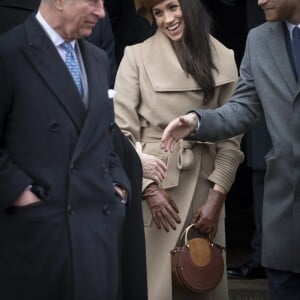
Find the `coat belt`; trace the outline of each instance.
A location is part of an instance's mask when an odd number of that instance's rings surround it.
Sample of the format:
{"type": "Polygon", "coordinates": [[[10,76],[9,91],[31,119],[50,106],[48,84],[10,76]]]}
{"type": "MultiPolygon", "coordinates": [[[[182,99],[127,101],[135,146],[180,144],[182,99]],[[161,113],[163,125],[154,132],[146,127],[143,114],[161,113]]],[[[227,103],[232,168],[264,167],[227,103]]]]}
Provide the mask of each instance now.
{"type": "MultiPolygon", "coordinates": [[[[161,186],[166,189],[178,186],[179,178],[181,170],[188,170],[192,169],[195,165],[195,161],[194,154],[192,150],[194,146],[201,146],[201,144],[207,144],[207,142],[190,141],[186,140],[180,140],[179,143],[176,143],[173,152],[164,152],[162,149],[160,153],[161,155],[159,158],[163,160],[167,165],[167,170],[166,177],[162,183],[161,186]]],[[[142,128],[141,137],[141,143],[143,147],[148,143],[155,144],[156,150],[160,149],[160,142],[162,133],[152,128],[142,128]]]]}

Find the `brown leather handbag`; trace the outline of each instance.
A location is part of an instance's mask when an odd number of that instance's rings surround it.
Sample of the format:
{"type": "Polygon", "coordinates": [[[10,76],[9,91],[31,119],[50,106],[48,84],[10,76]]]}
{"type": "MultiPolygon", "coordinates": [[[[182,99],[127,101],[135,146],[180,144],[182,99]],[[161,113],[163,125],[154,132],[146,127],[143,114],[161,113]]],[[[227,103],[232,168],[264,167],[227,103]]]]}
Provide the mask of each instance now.
{"type": "Polygon", "coordinates": [[[184,243],[182,246],[174,248],[171,252],[172,276],[175,282],[184,289],[197,293],[205,293],[215,288],[221,280],[224,270],[224,262],[222,254],[222,251],[225,251],[225,248],[212,242],[209,238],[201,237],[195,237],[188,240],[188,232],[194,225],[194,223],[185,229],[182,234],[181,239],[182,241],[184,236],[184,243]]]}

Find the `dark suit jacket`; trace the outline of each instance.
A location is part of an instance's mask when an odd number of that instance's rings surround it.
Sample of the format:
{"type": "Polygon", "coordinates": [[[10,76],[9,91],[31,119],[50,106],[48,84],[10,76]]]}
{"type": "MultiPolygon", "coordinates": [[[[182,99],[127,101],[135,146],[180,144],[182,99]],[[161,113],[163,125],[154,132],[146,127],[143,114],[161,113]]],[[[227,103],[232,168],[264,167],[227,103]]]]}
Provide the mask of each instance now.
{"type": "Polygon", "coordinates": [[[130,204],[126,211],[126,216],[123,229],[123,236],[122,234],[123,243],[121,259],[121,263],[123,271],[122,273],[120,300],[132,300],[136,299],[143,300],[147,300],[147,289],[146,266],[145,247],[144,230],[141,204],[142,188],[142,167],[139,158],[135,149],[129,141],[127,137],[124,136],[119,127],[116,124],[113,134],[113,140],[114,148],[120,159],[125,170],[130,180],[132,192],[132,196],[130,204]]]}
{"type": "Polygon", "coordinates": [[[115,193],[113,182],[118,183],[130,191],[130,184],[118,158],[112,150],[112,133],[114,121],[113,104],[107,93],[109,86],[110,68],[106,53],[84,40],[78,42],[85,66],[88,81],[89,95],[89,107],[86,111],[69,72],[52,43],[33,15],[23,24],[2,35],[0,39],[0,81],[1,99],[0,122],[0,252],[0,298],[10,300],[26,299],[39,300],[82,300],[117,299],[119,283],[119,265],[118,252],[120,245],[120,236],[125,215],[125,207],[115,193]],[[48,198],[36,204],[17,208],[10,207],[12,203],[29,185],[35,183],[39,185],[48,193],[48,198]]]}

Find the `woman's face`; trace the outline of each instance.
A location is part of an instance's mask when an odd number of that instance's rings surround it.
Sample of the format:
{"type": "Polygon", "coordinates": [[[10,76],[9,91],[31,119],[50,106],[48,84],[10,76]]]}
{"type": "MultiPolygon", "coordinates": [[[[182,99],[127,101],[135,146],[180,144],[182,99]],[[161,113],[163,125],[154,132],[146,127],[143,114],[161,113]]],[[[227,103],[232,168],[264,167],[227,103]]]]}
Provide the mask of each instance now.
{"type": "Polygon", "coordinates": [[[164,0],[153,6],[152,11],[158,28],[165,34],[173,41],[180,41],[183,35],[184,29],[184,22],[181,8],[180,4],[178,0],[164,0]]]}

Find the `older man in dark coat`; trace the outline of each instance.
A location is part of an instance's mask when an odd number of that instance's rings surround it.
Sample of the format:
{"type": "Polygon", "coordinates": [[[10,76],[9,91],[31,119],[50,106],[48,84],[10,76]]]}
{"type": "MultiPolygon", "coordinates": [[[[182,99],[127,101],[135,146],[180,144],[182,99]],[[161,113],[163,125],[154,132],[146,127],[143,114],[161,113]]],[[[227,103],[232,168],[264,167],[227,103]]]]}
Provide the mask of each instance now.
{"type": "Polygon", "coordinates": [[[118,298],[120,265],[119,258],[120,240],[126,209],[123,202],[130,193],[130,184],[117,156],[112,149],[112,135],[114,120],[113,103],[108,97],[110,66],[106,54],[81,38],[89,35],[97,19],[104,16],[103,4],[101,0],[92,3],[81,0],[42,0],[38,14],[30,17],[22,24],[0,36],[0,76],[1,98],[0,123],[0,241],[0,295],[1,299],[16,300],[23,298],[35,300],[90,300],[103,299],[112,300],[118,298]],[[76,63],[77,79],[73,70],[69,70],[68,56],[76,63]],[[70,56],[63,46],[65,42],[69,42],[72,50],[70,56]]]}

